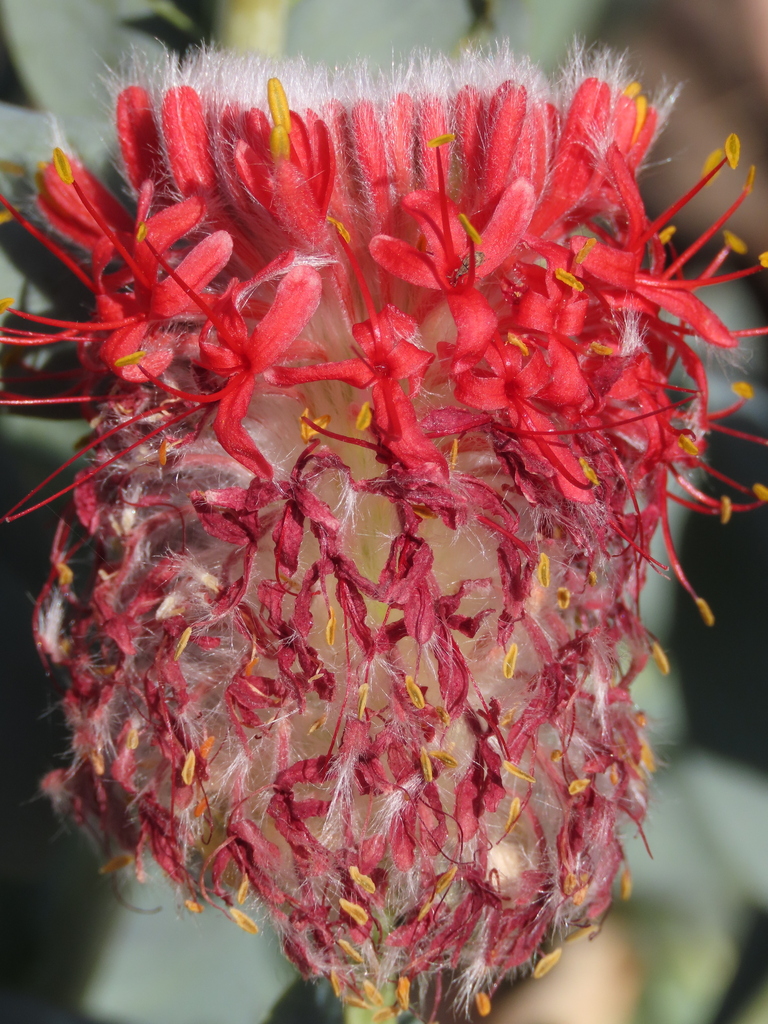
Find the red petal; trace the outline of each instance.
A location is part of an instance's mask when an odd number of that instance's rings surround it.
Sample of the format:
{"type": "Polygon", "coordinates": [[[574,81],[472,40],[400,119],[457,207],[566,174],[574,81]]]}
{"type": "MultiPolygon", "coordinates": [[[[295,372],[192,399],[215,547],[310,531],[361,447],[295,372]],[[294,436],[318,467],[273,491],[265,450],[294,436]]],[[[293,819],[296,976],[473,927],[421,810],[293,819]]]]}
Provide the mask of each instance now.
{"type": "Polygon", "coordinates": [[[424,254],[419,252],[403,240],[385,235],[377,235],[371,241],[369,249],[375,261],[392,275],[413,285],[433,289],[443,287],[432,260],[424,254]]]}
{"type": "Polygon", "coordinates": [[[169,162],[174,179],[183,195],[212,190],[216,183],[216,171],[210,151],[208,135],[201,98],[191,86],[181,86],[169,90],[164,97],[162,108],[162,126],[169,162]]]}
{"type": "Polygon", "coordinates": [[[117,134],[126,170],[133,186],[138,190],[145,179],[157,180],[158,176],[159,155],[161,151],[159,136],[149,95],[143,88],[134,85],[125,89],[119,94],[116,107],[117,134]]]}
{"type": "MultiPolygon", "coordinates": [[[[233,244],[231,236],[226,231],[217,231],[196,245],[175,269],[178,276],[195,292],[200,292],[223,270],[231,258],[233,244]]],[[[177,281],[169,276],[157,285],[153,292],[151,310],[153,315],[164,318],[172,317],[191,307],[195,309],[193,301],[177,281]]]]}
{"type": "Polygon", "coordinates": [[[301,265],[290,270],[278,286],[274,302],[251,336],[246,349],[250,359],[253,372],[259,375],[275,363],[290,346],[314,314],[319,304],[322,291],[322,281],[318,272],[312,267],[301,265]]]}

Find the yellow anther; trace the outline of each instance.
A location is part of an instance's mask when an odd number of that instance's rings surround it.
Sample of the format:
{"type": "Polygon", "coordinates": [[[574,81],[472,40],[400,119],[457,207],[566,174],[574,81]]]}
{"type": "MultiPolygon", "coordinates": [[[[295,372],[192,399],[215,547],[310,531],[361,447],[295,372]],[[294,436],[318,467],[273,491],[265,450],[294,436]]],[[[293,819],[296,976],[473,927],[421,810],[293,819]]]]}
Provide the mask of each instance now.
{"type": "Polygon", "coordinates": [[[542,587],[549,587],[551,578],[550,573],[550,561],[548,555],[543,552],[540,555],[537,570],[537,578],[542,587]]]}
{"type": "Polygon", "coordinates": [[[420,518],[438,518],[438,516],[429,506],[422,504],[415,504],[411,506],[413,510],[420,518]]]}
{"type": "Polygon", "coordinates": [[[556,763],[563,759],[563,751],[559,749],[556,749],[551,752],[550,757],[551,761],[556,763]]]}
{"type": "Polygon", "coordinates": [[[457,866],[454,865],[438,878],[435,887],[435,891],[436,895],[440,895],[450,887],[457,873],[457,866]]]}
{"type": "Polygon", "coordinates": [[[271,155],[275,161],[287,159],[290,157],[290,140],[289,135],[285,128],[281,125],[275,125],[271,130],[269,143],[271,155]]]}
{"type": "Polygon", "coordinates": [[[609,778],[611,782],[614,786],[618,785],[619,779],[619,775],[617,767],[615,763],[611,767],[609,774],[609,778]]]}
{"type": "Polygon", "coordinates": [[[637,81],[633,81],[623,90],[623,94],[629,98],[634,99],[641,93],[642,89],[641,83],[637,81]]]}
{"type": "Polygon", "coordinates": [[[563,890],[566,896],[571,896],[578,886],[578,880],[575,874],[569,872],[564,881],[563,886],[563,890]]]}
{"type": "Polygon", "coordinates": [[[133,750],[137,749],[139,745],[139,733],[137,729],[131,728],[126,736],[125,743],[126,749],[133,750]]]}
{"type": "Polygon", "coordinates": [[[748,246],[743,240],[727,229],[723,231],[724,244],[734,252],[740,255],[744,255],[748,250],[748,246]]]}
{"type": "Polygon", "coordinates": [[[517,643],[512,643],[505,654],[502,665],[502,669],[504,678],[509,679],[513,677],[519,650],[517,643]]]}
{"type": "Polygon", "coordinates": [[[0,210],[0,225],[8,223],[14,219],[13,215],[7,210],[0,210]]]}
{"type": "Polygon", "coordinates": [[[492,1007],[491,1000],[487,993],[480,992],[475,995],[475,1003],[479,1016],[485,1017],[490,1015],[492,1007]]]}
{"type": "MultiPolygon", "coordinates": [[[[370,1007],[364,1000],[352,994],[347,994],[344,998],[344,1005],[350,1006],[370,1012],[370,1007]]],[[[359,961],[362,962],[362,957],[359,961]]],[[[339,943],[341,946],[341,941],[339,943]]]]}
{"type": "Polygon", "coordinates": [[[291,122],[289,105],[283,85],[278,78],[270,78],[267,84],[267,93],[269,109],[275,126],[281,126],[287,134],[291,132],[291,122]]]}
{"type": "Polygon", "coordinates": [[[420,922],[427,916],[431,909],[433,904],[433,899],[431,896],[421,907],[417,916],[416,921],[420,922]]]}
{"type": "Polygon", "coordinates": [[[562,954],[562,947],[559,947],[538,960],[533,972],[533,977],[537,980],[543,977],[556,966],[560,959],[562,954]]]}
{"type": "Polygon", "coordinates": [[[405,684],[406,690],[413,705],[420,710],[424,708],[426,703],[423,692],[411,676],[405,676],[405,684]]]}
{"type": "Polygon", "coordinates": [[[582,458],[579,458],[579,463],[586,478],[593,486],[599,486],[600,482],[598,475],[586,459],[582,458]]]}
{"type": "Polygon", "coordinates": [[[112,858],[100,867],[98,874],[103,875],[110,874],[119,870],[133,863],[135,857],[131,854],[120,854],[112,858]]]}
{"type": "Polygon", "coordinates": [[[448,768],[457,768],[459,763],[455,757],[449,753],[445,751],[437,749],[437,750],[428,750],[429,757],[438,760],[448,768]]]}
{"type": "Polygon", "coordinates": [[[571,944],[586,938],[590,938],[598,934],[600,930],[598,925],[593,924],[582,927],[580,927],[567,936],[564,943],[571,944]]]}
{"type": "Polygon", "coordinates": [[[760,502],[768,502],[768,487],[760,483],[755,483],[752,488],[753,492],[760,502]]]}
{"type": "Polygon", "coordinates": [[[507,332],[507,342],[515,346],[527,357],[529,354],[529,348],[520,337],[511,332],[507,332]]]}
{"type": "Polygon", "coordinates": [[[309,417],[309,408],[305,408],[300,419],[300,433],[303,441],[306,443],[314,437],[318,435],[317,427],[324,429],[328,426],[331,421],[331,416],[327,414],[320,417],[309,417]],[[304,421],[308,419],[311,420],[311,424],[304,421]]]}
{"type": "Polygon", "coordinates": [[[754,396],[754,388],[750,383],[742,381],[736,381],[731,386],[731,390],[738,396],[746,400],[752,399],[754,396]]]}
{"type": "Polygon", "coordinates": [[[312,734],[324,726],[327,720],[327,712],[313,722],[308,731],[308,735],[312,734]]]}
{"type": "Polygon", "coordinates": [[[519,797],[515,796],[510,803],[510,807],[505,826],[504,835],[508,834],[516,823],[520,816],[521,810],[521,802],[519,797]]]}
{"type": "Polygon", "coordinates": [[[5,298],[0,301],[0,316],[7,312],[9,308],[13,306],[15,300],[12,298],[5,298]]]}
{"type": "Polygon", "coordinates": [[[656,760],[650,745],[646,742],[641,743],[641,750],[640,763],[645,767],[648,772],[653,773],[655,772],[657,768],[656,760]]]}
{"type": "Polygon", "coordinates": [[[382,1006],[384,1001],[383,997],[381,993],[372,982],[365,980],[363,982],[363,989],[369,1002],[377,1006],[382,1006]]]}
{"type": "Polygon", "coordinates": [[[572,901],[575,906],[580,906],[584,901],[588,892],[588,885],[584,885],[574,893],[572,897],[572,901]]]}
{"type": "Polygon", "coordinates": [[[594,571],[590,571],[587,578],[588,586],[592,587],[596,586],[598,581],[597,575],[594,571]]]}
{"type": "Polygon", "coordinates": [[[720,499],[720,514],[719,516],[721,525],[725,525],[731,520],[733,508],[731,499],[728,496],[724,495],[720,499]]]}
{"type": "Polygon", "coordinates": [[[199,747],[199,753],[202,759],[207,759],[216,741],[214,736],[210,734],[199,747]]]}
{"type": "Polygon", "coordinates": [[[236,897],[238,904],[242,905],[247,897],[249,889],[249,880],[247,875],[243,873],[236,897]]]}
{"type": "Polygon", "coordinates": [[[369,688],[369,683],[362,683],[358,689],[357,716],[359,720],[363,720],[367,703],[369,688]]]}
{"type": "Polygon", "coordinates": [[[669,660],[665,652],[659,643],[654,640],[651,649],[653,659],[660,672],[664,675],[668,675],[670,671],[670,665],[669,660]]]}
{"type": "Polygon", "coordinates": [[[141,361],[147,354],[146,350],[137,350],[137,351],[116,359],[113,364],[115,367],[120,368],[131,365],[135,365],[141,362],[141,361]]]}
{"type": "Polygon", "coordinates": [[[138,224],[135,237],[137,242],[141,243],[146,239],[147,235],[147,224],[143,221],[138,224]]]}
{"type": "Polygon", "coordinates": [[[436,148],[454,141],[456,137],[454,133],[448,133],[437,136],[427,142],[429,148],[436,148]]]}
{"type": "Polygon", "coordinates": [[[192,632],[192,627],[187,627],[182,633],[177,643],[174,654],[173,660],[178,662],[190,639],[192,632]]]}
{"type": "Polygon", "coordinates": [[[584,290],[584,284],[574,275],[568,271],[562,268],[557,268],[555,271],[555,276],[558,280],[579,292],[584,290]]]}
{"type": "Polygon", "coordinates": [[[621,874],[620,883],[620,896],[622,900],[629,900],[632,894],[633,886],[632,876],[628,867],[626,867],[621,874]]]}
{"type": "Polygon", "coordinates": [[[339,902],[340,909],[355,921],[359,926],[363,926],[367,923],[369,916],[365,909],[361,905],[354,903],[342,898],[339,902]]]}
{"type": "Polygon", "coordinates": [[[339,939],[338,944],[345,953],[353,960],[358,963],[363,963],[363,958],[360,954],[347,940],[339,939]]]}
{"type": "Polygon", "coordinates": [[[583,263],[586,258],[597,243],[597,239],[593,237],[587,239],[580,249],[579,249],[574,258],[574,262],[577,264],[583,263]]]}
{"type": "Polygon", "coordinates": [[[67,155],[58,147],[53,150],[53,162],[55,170],[62,182],[69,185],[73,184],[74,178],[70,162],[67,155]]]}
{"type": "Polygon", "coordinates": [[[512,724],[516,716],[516,708],[511,708],[505,712],[499,720],[499,724],[501,728],[507,728],[512,724]]]}
{"type": "Polygon", "coordinates": [[[336,634],[336,617],[335,610],[332,606],[330,609],[329,616],[325,631],[325,638],[328,645],[333,646],[336,634]]]}
{"type": "Polygon", "coordinates": [[[565,610],[569,607],[571,596],[570,591],[565,587],[560,587],[557,591],[557,602],[558,606],[561,610],[565,610]]]}
{"type": "Polygon", "coordinates": [[[535,778],[517,765],[510,761],[506,760],[503,763],[504,769],[514,776],[530,784],[535,783],[535,778]]]}
{"type": "Polygon", "coordinates": [[[362,405],[356,418],[355,425],[357,430],[362,431],[367,430],[372,421],[372,412],[370,403],[367,401],[362,405]]]}
{"type": "Polygon", "coordinates": [[[662,245],[666,245],[671,239],[673,237],[677,230],[676,226],[672,225],[667,225],[658,233],[659,240],[662,245]]]}
{"type": "Polygon", "coordinates": [[[768,251],[759,254],[758,261],[763,268],[768,268],[768,251]]]}
{"type": "Polygon", "coordinates": [[[482,237],[465,214],[459,213],[458,218],[464,230],[468,237],[476,246],[480,246],[482,243],[482,237]]]}
{"type": "Polygon", "coordinates": [[[704,624],[710,627],[715,624],[715,617],[707,601],[703,598],[696,598],[696,604],[704,624]]]}
{"type": "Polygon", "coordinates": [[[10,161],[2,159],[0,162],[0,172],[11,175],[20,176],[25,173],[25,168],[20,164],[10,161]]]}
{"type": "Polygon", "coordinates": [[[201,904],[197,901],[190,899],[184,900],[184,905],[188,911],[192,913],[199,914],[203,912],[203,908],[201,904]]]}
{"type": "Polygon", "coordinates": [[[327,222],[331,224],[346,243],[350,242],[351,237],[349,232],[341,221],[328,215],[326,218],[327,222]]]}
{"type": "Polygon", "coordinates": [[[450,469],[455,470],[457,463],[459,451],[459,444],[458,439],[455,438],[452,443],[451,449],[450,462],[450,469]]]}
{"type": "Polygon", "coordinates": [[[443,726],[447,728],[451,724],[451,720],[450,716],[444,707],[440,706],[435,706],[434,710],[441,722],[443,726]]]}
{"type": "Polygon", "coordinates": [[[420,763],[423,777],[426,783],[431,783],[433,780],[433,771],[431,761],[428,753],[425,747],[422,747],[420,751],[420,763]]]}
{"type": "Polygon", "coordinates": [[[94,773],[98,776],[104,775],[106,766],[103,754],[98,750],[94,749],[90,751],[89,756],[94,773]]]}
{"type": "MultiPolygon", "coordinates": [[[[723,161],[725,155],[723,149],[719,148],[709,154],[704,163],[702,170],[701,177],[704,178],[713,171],[715,167],[723,161]]],[[[710,181],[714,181],[720,172],[717,172],[710,181]]]]}
{"type": "Polygon", "coordinates": [[[614,351],[612,347],[596,342],[592,342],[590,345],[590,349],[594,354],[604,356],[612,355],[614,351]]]}
{"type": "Polygon", "coordinates": [[[687,455],[696,456],[700,453],[698,447],[692,442],[688,436],[684,434],[680,434],[678,438],[678,445],[687,455]]]}
{"type": "Polygon", "coordinates": [[[636,142],[646,121],[649,107],[647,97],[643,95],[639,95],[635,98],[636,114],[636,119],[631,144],[632,146],[636,142]]]}
{"type": "Polygon", "coordinates": [[[745,181],[744,190],[746,194],[750,194],[753,190],[756,173],[756,166],[751,164],[745,181]]]}
{"type": "Polygon", "coordinates": [[[258,934],[259,928],[255,921],[248,915],[242,911],[235,908],[230,908],[229,913],[233,921],[244,931],[250,934],[258,934]]]}
{"type": "Polygon", "coordinates": [[[591,779],[587,778],[575,779],[569,784],[568,791],[571,796],[575,796],[581,793],[589,787],[591,783],[591,779]]]}
{"type": "Polygon", "coordinates": [[[381,1024],[397,1016],[397,1011],[392,1007],[383,1007],[375,1011],[371,1016],[371,1024],[381,1024]]]}
{"type": "Polygon", "coordinates": [[[66,563],[58,562],[56,567],[58,582],[59,586],[68,586],[74,581],[74,574],[71,568],[66,563]]]}
{"type": "Polygon", "coordinates": [[[164,439],[159,447],[158,452],[158,459],[159,463],[163,468],[167,463],[167,457],[168,443],[166,439],[164,439]]]}
{"type": "Polygon", "coordinates": [[[736,169],[739,162],[741,148],[740,139],[735,133],[731,133],[727,138],[724,145],[724,152],[729,165],[732,169],[736,169]]]}
{"type": "Polygon", "coordinates": [[[342,989],[340,981],[338,976],[335,971],[331,971],[329,976],[329,980],[331,984],[334,994],[337,998],[341,998],[342,989]]]}
{"type": "Polygon", "coordinates": [[[399,976],[396,988],[396,996],[397,1004],[404,1013],[409,1009],[410,1003],[410,979],[404,976],[399,976]]]}
{"type": "Polygon", "coordinates": [[[196,763],[196,755],[194,750],[188,750],[181,773],[181,778],[185,785],[190,785],[194,779],[196,763]]]}
{"type": "Polygon", "coordinates": [[[357,866],[353,865],[349,869],[349,874],[353,882],[366,892],[370,894],[374,894],[376,890],[376,885],[368,875],[362,874],[357,866]]]}

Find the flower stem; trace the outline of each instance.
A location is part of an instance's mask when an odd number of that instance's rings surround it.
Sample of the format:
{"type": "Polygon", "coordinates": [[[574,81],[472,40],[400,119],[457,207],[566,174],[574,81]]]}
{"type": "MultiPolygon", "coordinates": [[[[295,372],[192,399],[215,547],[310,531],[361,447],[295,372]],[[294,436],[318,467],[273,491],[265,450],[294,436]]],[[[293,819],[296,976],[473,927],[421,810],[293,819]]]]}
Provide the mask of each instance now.
{"type": "Polygon", "coordinates": [[[243,52],[252,51],[273,56],[281,54],[284,50],[287,18],[291,0],[222,0],[217,36],[220,42],[226,47],[243,52]]]}

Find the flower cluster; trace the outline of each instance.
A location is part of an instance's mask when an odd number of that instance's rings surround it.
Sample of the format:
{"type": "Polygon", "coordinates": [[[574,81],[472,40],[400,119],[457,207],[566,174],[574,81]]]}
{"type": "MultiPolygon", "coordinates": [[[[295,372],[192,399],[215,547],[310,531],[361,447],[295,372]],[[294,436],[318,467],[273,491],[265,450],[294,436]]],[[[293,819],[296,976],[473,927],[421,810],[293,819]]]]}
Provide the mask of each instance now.
{"type": "MultiPolygon", "coordinates": [[[[705,271],[686,279],[682,270],[751,190],[753,171],[732,210],[680,256],[674,251],[670,218],[726,164],[737,166],[739,143],[732,135],[691,192],[654,222],[646,215],[635,177],[657,129],[658,112],[620,67],[582,68],[556,89],[502,52],[452,62],[419,58],[387,79],[206,53],[134,80],[117,95],[116,118],[125,175],[136,201],[131,212],[61,149],[40,175],[39,212],[76,256],[47,241],[95,296],[92,321],[59,325],[58,339],[77,343],[83,375],[59,400],[82,402],[92,420],[92,461],[73,486],[73,514],[60,529],[36,622],[39,647],[69,681],[63,704],[72,730],[72,765],[47,776],[46,790],[101,838],[111,869],[155,858],[192,914],[217,905],[248,932],[265,913],[301,972],[328,976],[341,998],[386,1020],[418,998],[440,1001],[444,968],[483,1014],[503,974],[528,963],[539,977],[560,957],[556,937],[598,926],[623,863],[620,826],[642,827],[653,756],[629,686],[652,654],[663,671],[667,661],[637,613],[653,533],[661,522],[676,572],[711,625],[708,604],[692,591],[672,551],[666,519],[670,477],[678,482],[677,499],[723,519],[768,497],[760,487],[741,505],[705,494],[692,476],[717,415],[707,410],[707,383],[695,340],[730,349],[738,339],[693,293],[698,287],[761,269],[717,275],[738,240],[731,234],[705,271]]],[[[3,335],[17,345],[48,345],[53,337],[33,324],[3,335]]]]}

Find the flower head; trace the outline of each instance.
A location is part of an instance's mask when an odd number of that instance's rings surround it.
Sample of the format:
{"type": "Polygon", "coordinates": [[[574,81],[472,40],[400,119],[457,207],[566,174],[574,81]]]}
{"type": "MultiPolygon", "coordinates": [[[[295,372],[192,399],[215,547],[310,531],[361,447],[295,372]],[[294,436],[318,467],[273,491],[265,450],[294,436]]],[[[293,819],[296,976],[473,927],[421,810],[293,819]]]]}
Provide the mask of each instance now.
{"type": "MultiPolygon", "coordinates": [[[[45,780],[49,793],[99,834],[109,856],[132,854],[139,879],[149,855],[164,869],[192,913],[216,903],[248,932],[265,913],[302,972],[326,974],[345,1000],[377,1006],[389,982],[403,1010],[442,968],[455,971],[461,995],[482,1007],[504,973],[538,960],[537,977],[556,962],[557,936],[599,923],[623,860],[621,825],[642,826],[654,760],[629,685],[652,654],[663,670],[666,658],[637,613],[653,533],[661,522],[676,572],[711,625],[712,612],[682,575],[666,528],[669,477],[689,494],[680,500],[712,514],[756,504],[713,499],[691,480],[714,422],[697,343],[730,349],[738,340],[693,292],[752,270],[717,276],[734,236],[696,279],[682,271],[726,219],[678,257],[668,221],[724,165],[739,162],[735,135],[689,195],[654,222],[646,215],[635,177],[658,127],[658,111],[619,70],[579,74],[559,92],[503,52],[452,62],[422,58],[386,79],[205,53],[155,75],[137,74],[118,92],[116,114],[124,169],[136,203],[131,213],[61,150],[42,174],[38,209],[79,254],[62,256],[96,296],[92,322],[61,325],[61,337],[79,344],[84,379],[64,397],[91,408],[93,464],[73,487],[77,528],[61,526],[35,624],[41,649],[70,679],[64,704],[73,732],[73,762],[45,780]],[[77,538],[84,528],[95,556],[85,565],[77,538]],[[669,383],[681,369],[689,386],[669,383]]],[[[48,344],[51,335],[7,331],[15,344],[48,344]]]]}

